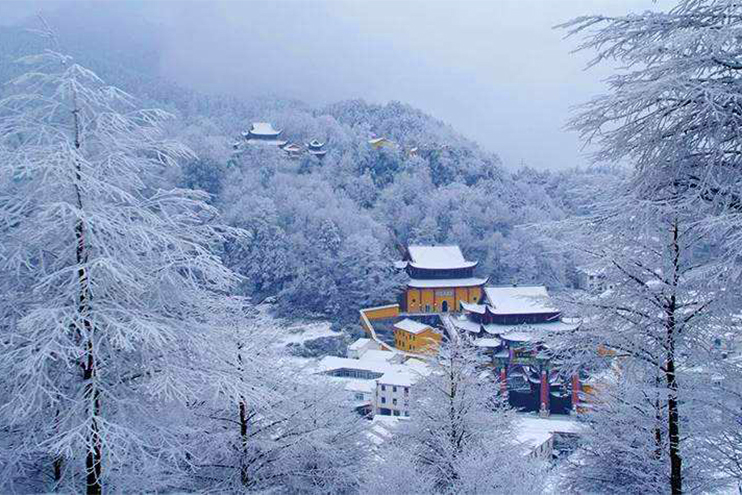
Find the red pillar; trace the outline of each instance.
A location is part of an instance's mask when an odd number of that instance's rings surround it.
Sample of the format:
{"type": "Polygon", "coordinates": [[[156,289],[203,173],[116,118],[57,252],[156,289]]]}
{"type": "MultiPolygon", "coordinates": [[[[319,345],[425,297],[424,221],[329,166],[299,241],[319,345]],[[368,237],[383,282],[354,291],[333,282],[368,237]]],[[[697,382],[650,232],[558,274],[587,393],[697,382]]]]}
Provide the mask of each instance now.
{"type": "Polygon", "coordinates": [[[580,390],[580,385],[579,376],[576,372],[572,377],[572,408],[576,413],[580,400],[579,396],[580,390]]]}
{"type": "Polygon", "coordinates": [[[540,410],[539,414],[543,417],[549,416],[550,412],[549,407],[549,378],[547,370],[542,370],[541,373],[540,396],[540,410]]]}
{"type": "Polygon", "coordinates": [[[503,366],[500,370],[500,386],[501,392],[503,396],[507,397],[508,390],[507,387],[507,368],[503,366]]]}

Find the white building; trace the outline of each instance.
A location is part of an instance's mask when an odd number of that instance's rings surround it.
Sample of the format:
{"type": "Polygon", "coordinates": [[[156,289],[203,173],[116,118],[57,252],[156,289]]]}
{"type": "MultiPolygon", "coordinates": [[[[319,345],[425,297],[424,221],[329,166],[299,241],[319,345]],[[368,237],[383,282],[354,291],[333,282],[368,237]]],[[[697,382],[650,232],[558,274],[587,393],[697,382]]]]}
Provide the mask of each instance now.
{"type": "Polygon", "coordinates": [[[345,384],[345,390],[350,393],[356,408],[374,415],[380,414],[388,416],[409,417],[409,399],[414,381],[421,376],[430,372],[428,366],[424,361],[414,358],[407,358],[402,354],[378,349],[378,344],[370,339],[360,339],[347,348],[349,356],[358,356],[357,358],[329,356],[322,358],[317,365],[315,372],[333,377],[333,380],[340,381],[345,384]]]}
{"type": "Polygon", "coordinates": [[[410,372],[390,372],[384,374],[382,377],[376,380],[376,387],[374,409],[374,415],[404,417],[409,417],[411,390],[416,377],[410,372]]]}
{"type": "Polygon", "coordinates": [[[614,284],[608,281],[604,268],[597,266],[585,266],[577,268],[578,282],[579,288],[591,293],[598,294],[614,288],[614,284]]]}
{"type": "Polygon", "coordinates": [[[380,345],[372,339],[366,338],[360,338],[354,342],[348,347],[347,352],[347,357],[353,359],[360,359],[361,355],[365,352],[369,350],[380,350],[380,345]]]}

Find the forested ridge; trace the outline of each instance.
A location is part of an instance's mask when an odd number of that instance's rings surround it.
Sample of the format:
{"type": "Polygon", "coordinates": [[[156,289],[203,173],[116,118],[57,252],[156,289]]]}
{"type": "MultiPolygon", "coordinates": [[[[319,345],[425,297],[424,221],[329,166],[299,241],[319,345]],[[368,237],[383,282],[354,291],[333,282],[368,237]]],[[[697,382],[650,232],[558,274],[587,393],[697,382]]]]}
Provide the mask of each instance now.
{"type": "MultiPolygon", "coordinates": [[[[198,157],[181,163],[181,172],[167,178],[174,184],[205,190],[230,224],[247,229],[252,237],[224,248],[228,265],[246,277],[241,290],[258,300],[276,295],[280,314],[331,316],[346,321],[355,319],[359,308],[365,305],[388,302],[399,285],[390,264],[400,256],[398,247],[410,243],[459,244],[469,258],[480,261],[480,274],[495,284],[540,282],[555,288],[575,285],[574,261],[553,251],[526,228],[516,226],[568,217],[580,213],[588,186],[612,180],[618,172],[610,169],[547,171],[503,165],[496,154],[483,149],[442,122],[404,103],[373,104],[360,100],[343,101],[316,108],[302,102],[262,98],[246,99],[200,94],[157,76],[154,56],[122,42],[109,39],[105,58],[87,44],[97,39],[95,31],[82,37],[76,32],[73,54],[100,74],[147,103],[175,113],[176,118],[168,127],[170,135],[192,148],[198,157]],[[246,147],[237,152],[232,148],[251,123],[266,121],[283,130],[282,139],[302,144],[314,139],[327,143],[328,155],[321,160],[308,155],[293,160],[280,150],[246,147]],[[386,137],[398,145],[394,148],[373,149],[367,142],[371,137],[386,137]],[[415,157],[407,152],[413,146],[421,150],[415,157]]],[[[14,56],[44,44],[37,36],[8,27],[1,33],[10,50],[3,50],[0,73],[4,80],[17,68],[11,63],[14,56]]]]}

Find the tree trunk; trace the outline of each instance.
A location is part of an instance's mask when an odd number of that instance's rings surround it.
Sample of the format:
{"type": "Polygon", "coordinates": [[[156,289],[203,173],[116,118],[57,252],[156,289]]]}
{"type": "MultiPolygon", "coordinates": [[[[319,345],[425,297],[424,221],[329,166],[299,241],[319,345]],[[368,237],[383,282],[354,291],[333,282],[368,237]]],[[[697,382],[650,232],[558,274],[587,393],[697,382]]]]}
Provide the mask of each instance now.
{"type": "MultiPolygon", "coordinates": [[[[246,462],[248,451],[248,424],[247,405],[243,397],[241,396],[239,406],[239,414],[240,432],[242,451],[242,456],[240,460],[240,478],[243,486],[248,486],[250,481],[248,467],[246,462]]],[[[242,342],[237,345],[238,351],[237,355],[238,365],[238,370],[240,381],[244,381],[243,372],[243,361],[241,352],[242,346],[242,342]]]]}
{"type": "Polygon", "coordinates": [[[659,391],[662,385],[659,373],[655,380],[655,384],[657,396],[654,404],[656,425],[655,430],[655,445],[656,443],[655,456],[657,460],[661,459],[662,455],[662,434],[661,427],[663,422],[662,413],[662,403],[659,391]]]}
{"type": "MultiPolygon", "coordinates": [[[[102,495],[101,477],[102,471],[102,440],[100,436],[100,426],[98,420],[101,410],[100,392],[96,384],[97,374],[97,360],[94,343],[94,327],[91,316],[91,302],[90,283],[87,264],[89,257],[85,236],[86,228],[83,218],[79,218],[75,225],[76,257],[79,288],[78,301],[78,311],[83,328],[81,341],[85,346],[84,360],[82,364],[83,372],[84,397],[88,405],[87,410],[91,423],[86,440],[87,452],[85,461],[86,473],[86,495],[102,495]]],[[[81,135],[79,111],[76,94],[73,93],[73,104],[74,144],[76,151],[81,148],[81,135]]],[[[75,180],[74,187],[78,209],[82,212],[83,207],[81,191],[82,172],[80,162],[75,160],[75,180]]]]}
{"type": "Polygon", "coordinates": [[[241,401],[239,405],[240,425],[240,431],[243,454],[240,464],[240,474],[242,486],[248,486],[249,482],[249,476],[248,467],[245,461],[246,460],[248,443],[248,429],[247,408],[245,402],[241,401]]]}
{"type": "Polygon", "coordinates": [[[674,220],[672,228],[673,270],[673,291],[669,298],[666,310],[666,334],[667,339],[666,346],[666,376],[668,392],[668,423],[670,470],[670,487],[672,495],[678,495],[682,493],[682,459],[680,453],[680,432],[678,402],[678,385],[676,380],[675,357],[675,343],[677,327],[676,315],[677,307],[676,288],[679,282],[680,260],[679,234],[677,220],[674,220]]]}

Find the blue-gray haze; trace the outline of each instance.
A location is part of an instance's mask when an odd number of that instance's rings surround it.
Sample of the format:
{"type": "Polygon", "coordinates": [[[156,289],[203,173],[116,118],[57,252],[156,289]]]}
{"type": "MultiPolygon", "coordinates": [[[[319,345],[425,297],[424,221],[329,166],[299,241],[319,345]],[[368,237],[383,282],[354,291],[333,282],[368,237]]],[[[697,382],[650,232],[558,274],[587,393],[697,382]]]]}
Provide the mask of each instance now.
{"type": "Polygon", "coordinates": [[[371,102],[398,100],[409,103],[453,125],[459,131],[500,155],[505,165],[513,168],[523,164],[538,168],[562,168],[589,163],[578,136],[563,129],[572,107],[602,90],[602,80],[609,72],[608,67],[584,71],[588,54],[571,54],[577,44],[552,27],[578,15],[595,13],[618,14],[668,6],[668,0],[607,0],[387,1],[166,1],[98,1],[93,5],[71,0],[43,1],[4,1],[0,5],[0,23],[13,23],[37,10],[48,12],[60,8],[68,18],[88,17],[90,24],[137,43],[142,36],[157,41],[161,74],[198,90],[238,95],[273,95],[320,104],[351,98],[363,98],[371,102]],[[151,33],[131,28],[144,19],[151,33]]]}

